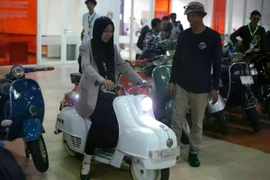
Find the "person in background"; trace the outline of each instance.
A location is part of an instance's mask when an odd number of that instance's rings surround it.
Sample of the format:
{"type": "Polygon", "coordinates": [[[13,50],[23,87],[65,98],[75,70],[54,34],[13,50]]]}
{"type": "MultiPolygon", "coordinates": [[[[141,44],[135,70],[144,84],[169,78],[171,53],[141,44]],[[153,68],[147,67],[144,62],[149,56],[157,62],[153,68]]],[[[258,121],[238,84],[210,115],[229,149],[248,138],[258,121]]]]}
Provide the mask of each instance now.
{"type": "Polygon", "coordinates": [[[267,48],[268,48],[267,52],[270,53],[270,29],[269,29],[266,34],[267,44],[267,48]]]}
{"type": "Polygon", "coordinates": [[[184,31],[183,27],[180,21],[176,21],[177,17],[176,13],[171,13],[170,16],[172,27],[173,25],[171,32],[172,35],[177,35],[181,32],[184,31]]]}
{"type": "Polygon", "coordinates": [[[231,34],[230,38],[233,43],[236,44],[239,50],[239,52],[243,53],[247,51],[250,47],[250,44],[255,35],[259,35],[261,38],[261,40],[259,44],[259,49],[260,47],[261,52],[265,53],[267,50],[267,44],[265,28],[261,26],[258,25],[259,22],[261,18],[261,14],[259,11],[255,10],[250,14],[250,23],[241,27],[233,33],[231,34]],[[237,37],[241,37],[242,41],[238,41],[237,38],[237,37]]]}
{"type": "Polygon", "coordinates": [[[81,33],[81,40],[83,43],[89,41],[92,37],[94,23],[95,21],[99,16],[94,10],[97,4],[97,1],[95,0],[86,0],[85,3],[89,11],[83,15],[83,18],[82,23],[83,29],[81,33]]]}
{"type": "Polygon", "coordinates": [[[178,139],[178,145],[180,145],[181,135],[182,135],[183,123],[190,106],[191,108],[191,115],[192,125],[189,140],[189,153],[188,157],[189,163],[192,167],[200,167],[200,162],[198,158],[198,154],[202,137],[203,121],[205,111],[209,98],[211,98],[213,104],[217,103],[218,97],[219,82],[221,71],[221,56],[222,52],[221,43],[221,38],[219,33],[205,26],[203,22],[203,19],[207,14],[202,3],[196,2],[190,2],[185,8],[185,13],[190,24],[190,28],[187,29],[179,34],[176,52],[173,61],[170,80],[169,91],[170,96],[174,98],[175,102],[174,104],[171,125],[172,130],[174,131],[178,139]],[[213,68],[213,72],[211,75],[211,68],[213,68]]]}
{"type": "Polygon", "coordinates": [[[140,34],[144,34],[144,33],[149,31],[150,29],[150,27],[148,25],[148,20],[145,18],[141,18],[140,23],[141,21],[141,29],[140,34]]]}
{"type": "MultiPolygon", "coordinates": [[[[82,23],[83,29],[81,33],[81,39],[82,43],[84,43],[90,40],[92,37],[94,23],[95,21],[99,16],[94,10],[97,4],[96,0],[86,0],[85,3],[89,11],[89,12],[84,14],[83,16],[82,23]]],[[[78,72],[82,74],[81,63],[81,57],[79,54],[78,61],[79,67],[78,72]]]]}
{"type": "Polygon", "coordinates": [[[93,38],[80,46],[80,54],[82,58],[81,67],[82,65],[82,75],[78,87],[78,91],[80,95],[80,99],[76,104],[76,109],[79,114],[84,117],[90,117],[92,123],[88,133],[83,161],[81,169],[81,180],[89,180],[90,166],[92,157],[96,148],[113,148],[117,145],[119,133],[119,128],[117,118],[113,106],[113,101],[116,97],[116,95],[111,93],[107,93],[102,90],[101,85],[104,85],[108,91],[114,91],[115,85],[119,73],[123,74],[128,80],[134,84],[138,84],[142,83],[142,79],[131,67],[128,63],[125,63],[121,57],[113,40],[114,32],[114,25],[111,19],[107,17],[101,17],[96,19],[93,31],[93,38]]]}
{"type": "Polygon", "coordinates": [[[169,16],[164,16],[162,19],[162,37],[163,41],[165,39],[169,39],[171,35],[171,30],[173,29],[172,22],[171,24],[169,16]]]}
{"type": "Polygon", "coordinates": [[[169,44],[171,39],[172,41],[174,37],[173,37],[170,39],[168,39],[162,40],[161,33],[161,20],[158,18],[156,18],[151,21],[151,25],[152,29],[147,33],[144,41],[144,45],[142,54],[140,58],[140,59],[149,58],[153,58],[158,55],[163,54],[165,50],[163,46],[168,44],[168,42],[169,44]]]}
{"type": "Polygon", "coordinates": [[[142,18],[141,21],[141,28],[139,37],[137,43],[137,47],[141,50],[143,50],[143,41],[145,40],[146,34],[150,29],[148,25],[147,26],[148,20],[146,18],[142,18]]]}

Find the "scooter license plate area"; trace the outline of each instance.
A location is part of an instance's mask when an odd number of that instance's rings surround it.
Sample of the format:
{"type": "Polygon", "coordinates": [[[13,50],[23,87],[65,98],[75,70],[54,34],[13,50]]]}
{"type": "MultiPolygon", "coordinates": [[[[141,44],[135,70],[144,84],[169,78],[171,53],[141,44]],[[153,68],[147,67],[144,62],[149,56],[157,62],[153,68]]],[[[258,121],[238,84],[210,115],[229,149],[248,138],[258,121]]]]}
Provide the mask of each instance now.
{"type": "Polygon", "coordinates": [[[149,157],[153,159],[163,159],[165,158],[176,157],[180,155],[180,147],[178,146],[174,148],[170,148],[156,151],[150,151],[149,153],[149,157]]]}
{"type": "Polygon", "coordinates": [[[253,84],[254,84],[254,80],[253,80],[252,76],[240,76],[241,83],[244,85],[253,84]]]}

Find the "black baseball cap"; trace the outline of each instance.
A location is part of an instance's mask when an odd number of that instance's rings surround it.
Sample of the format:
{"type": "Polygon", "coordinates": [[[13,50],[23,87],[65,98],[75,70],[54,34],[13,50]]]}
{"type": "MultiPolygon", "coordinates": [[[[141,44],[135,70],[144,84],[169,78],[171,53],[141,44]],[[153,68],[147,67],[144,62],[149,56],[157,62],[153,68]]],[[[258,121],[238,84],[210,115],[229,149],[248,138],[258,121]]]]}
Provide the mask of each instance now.
{"type": "Polygon", "coordinates": [[[90,2],[94,4],[95,6],[97,3],[97,1],[95,0],[86,0],[85,3],[86,4],[88,4],[90,2]]]}

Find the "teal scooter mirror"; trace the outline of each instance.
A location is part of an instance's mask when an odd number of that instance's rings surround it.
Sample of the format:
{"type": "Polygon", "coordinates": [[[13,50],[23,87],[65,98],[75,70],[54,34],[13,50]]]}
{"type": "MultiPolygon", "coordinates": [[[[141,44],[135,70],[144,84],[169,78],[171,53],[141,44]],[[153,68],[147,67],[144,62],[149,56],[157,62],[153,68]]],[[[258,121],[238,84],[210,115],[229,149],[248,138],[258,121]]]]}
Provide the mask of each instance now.
{"type": "Polygon", "coordinates": [[[167,50],[166,53],[167,65],[172,65],[173,58],[175,53],[175,50],[167,50]]]}

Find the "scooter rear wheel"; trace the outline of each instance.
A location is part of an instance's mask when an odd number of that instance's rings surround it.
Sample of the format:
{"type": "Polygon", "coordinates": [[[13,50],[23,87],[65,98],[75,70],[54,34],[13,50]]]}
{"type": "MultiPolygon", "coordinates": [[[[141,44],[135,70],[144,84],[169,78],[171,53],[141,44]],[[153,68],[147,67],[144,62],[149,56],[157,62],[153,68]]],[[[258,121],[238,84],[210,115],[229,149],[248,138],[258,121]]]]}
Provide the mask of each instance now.
{"type": "Polygon", "coordinates": [[[249,118],[251,125],[251,126],[254,132],[259,132],[261,129],[259,118],[258,112],[257,111],[255,106],[254,108],[248,109],[245,110],[245,112],[248,120],[249,118]]]}
{"type": "Polygon", "coordinates": [[[170,170],[169,168],[163,169],[149,170],[145,169],[143,165],[140,160],[136,160],[138,161],[132,161],[132,163],[130,167],[130,173],[132,180],[169,180],[170,170]]]}
{"type": "Polygon", "coordinates": [[[226,120],[224,115],[224,111],[222,110],[223,111],[216,112],[214,115],[221,131],[222,135],[227,135],[228,133],[228,128],[226,120]]]}
{"type": "Polygon", "coordinates": [[[47,171],[49,167],[49,162],[48,155],[45,143],[42,135],[38,139],[27,143],[27,147],[30,152],[32,159],[37,170],[42,173],[47,171]]]}

